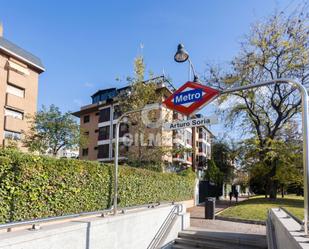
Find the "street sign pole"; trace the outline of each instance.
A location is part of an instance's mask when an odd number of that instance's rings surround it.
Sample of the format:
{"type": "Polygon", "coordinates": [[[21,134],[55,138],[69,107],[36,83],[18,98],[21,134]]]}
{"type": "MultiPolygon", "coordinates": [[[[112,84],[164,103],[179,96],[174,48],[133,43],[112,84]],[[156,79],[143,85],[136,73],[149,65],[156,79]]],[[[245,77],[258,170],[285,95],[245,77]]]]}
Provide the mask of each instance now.
{"type": "MultiPolygon", "coordinates": [[[[245,90],[276,84],[288,84],[297,88],[301,94],[302,112],[302,124],[303,146],[303,156],[304,178],[304,230],[306,235],[308,235],[308,219],[309,215],[308,211],[309,203],[308,204],[309,198],[308,193],[309,185],[308,181],[309,177],[309,138],[308,115],[308,94],[306,89],[303,85],[296,81],[289,79],[277,79],[275,80],[262,82],[254,84],[227,89],[220,92],[220,95],[233,93],[245,90]]],[[[120,123],[123,118],[131,113],[139,112],[144,109],[140,109],[134,111],[128,112],[124,114],[118,119],[116,127],[115,156],[115,178],[114,201],[114,214],[117,215],[117,207],[118,185],[118,153],[119,135],[119,131],[120,123]]],[[[211,88],[207,88],[201,85],[201,88],[212,91],[214,96],[209,100],[203,99],[204,103],[208,103],[216,97],[219,96],[211,88]]],[[[201,108],[202,104],[198,105],[193,104],[191,108],[191,113],[196,109],[201,108]]],[[[171,109],[175,109],[173,103],[171,103],[171,97],[167,103],[167,107],[171,109]]],[[[186,98],[181,95],[178,96],[182,98],[181,100],[186,104],[186,98]]],[[[195,88],[198,88],[197,82],[193,84],[189,82],[190,87],[195,84],[195,88]]],[[[195,91],[193,98],[195,97],[198,99],[195,91]]],[[[183,110],[189,110],[181,107],[180,111],[183,110]]],[[[183,94],[178,89],[178,93],[183,94]]],[[[183,87],[187,84],[187,82],[183,87]]]]}

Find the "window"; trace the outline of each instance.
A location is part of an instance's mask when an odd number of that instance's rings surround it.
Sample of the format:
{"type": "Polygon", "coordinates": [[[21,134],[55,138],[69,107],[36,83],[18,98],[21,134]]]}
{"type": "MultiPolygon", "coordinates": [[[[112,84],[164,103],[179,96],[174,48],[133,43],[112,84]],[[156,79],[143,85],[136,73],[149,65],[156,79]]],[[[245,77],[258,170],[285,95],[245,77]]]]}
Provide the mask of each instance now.
{"type": "Polygon", "coordinates": [[[15,110],[9,109],[5,109],[5,116],[9,116],[17,119],[21,119],[22,121],[23,117],[23,113],[15,110]]]}
{"type": "Polygon", "coordinates": [[[84,148],[83,150],[82,148],[82,156],[88,156],[88,148],[84,148]]]}
{"type": "MultiPolygon", "coordinates": [[[[118,149],[119,148],[118,154],[119,152],[118,156],[120,157],[123,157],[127,156],[128,150],[129,152],[129,147],[122,142],[120,142],[119,145],[118,149]]],[[[112,153],[112,157],[116,156],[115,155],[115,143],[113,143],[112,153]]]]}
{"type": "Polygon", "coordinates": [[[206,140],[207,138],[207,131],[203,128],[199,128],[199,138],[202,139],[206,140]]]}
{"type": "Polygon", "coordinates": [[[90,120],[90,116],[89,115],[85,115],[83,119],[84,124],[85,123],[88,123],[90,120]]]}
{"type": "Polygon", "coordinates": [[[4,134],[4,138],[7,139],[20,140],[21,138],[21,133],[9,131],[7,131],[5,129],[4,134]]]}
{"type": "MultiPolygon", "coordinates": [[[[125,123],[121,123],[120,125],[119,132],[119,137],[123,137],[125,134],[129,132],[129,125],[125,123]]],[[[116,132],[116,126],[114,123],[113,128],[113,138],[115,138],[116,132]]]]}
{"type": "Polygon", "coordinates": [[[110,138],[110,126],[103,126],[105,127],[100,127],[99,130],[98,140],[105,140],[110,138]]]}
{"type": "Polygon", "coordinates": [[[98,158],[109,158],[109,144],[105,144],[103,145],[99,145],[98,148],[98,158]]]}
{"type": "Polygon", "coordinates": [[[187,130],[185,134],[186,138],[185,136],[186,142],[187,144],[192,145],[192,133],[188,131],[187,130]]]}
{"type": "Polygon", "coordinates": [[[97,95],[93,97],[93,102],[91,103],[95,104],[93,103],[98,103],[100,100],[100,95],[97,95]]]}
{"type": "Polygon", "coordinates": [[[109,89],[107,90],[103,90],[99,92],[98,92],[94,95],[92,96],[92,100],[93,104],[96,103],[100,102],[101,101],[107,101],[113,99],[116,95],[117,97],[117,90],[115,89],[109,89]]]}
{"type": "Polygon", "coordinates": [[[120,124],[120,126],[119,137],[123,137],[127,132],[128,134],[129,128],[128,124],[125,124],[124,123],[120,124]]]}
{"type": "Polygon", "coordinates": [[[120,117],[122,113],[121,113],[119,105],[115,105],[117,106],[114,106],[113,118],[114,120],[119,118],[120,117]]]}
{"type": "Polygon", "coordinates": [[[24,98],[25,94],[25,90],[21,88],[14,86],[10,84],[8,84],[7,87],[7,93],[23,98],[24,98]]]}
{"type": "Polygon", "coordinates": [[[8,68],[20,74],[24,75],[28,75],[30,74],[29,70],[25,67],[21,65],[18,63],[12,62],[14,61],[9,60],[8,63],[8,68]]]}
{"type": "Polygon", "coordinates": [[[202,153],[206,153],[206,144],[202,142],[199,142],[199,152],[202,153]]]}
{"type": "Polygon", "coordinates": [[[100,111],[99,122],[105,122],[110,120],[110,108],[104,108],[106,109],[101,109],[100,111]]]}

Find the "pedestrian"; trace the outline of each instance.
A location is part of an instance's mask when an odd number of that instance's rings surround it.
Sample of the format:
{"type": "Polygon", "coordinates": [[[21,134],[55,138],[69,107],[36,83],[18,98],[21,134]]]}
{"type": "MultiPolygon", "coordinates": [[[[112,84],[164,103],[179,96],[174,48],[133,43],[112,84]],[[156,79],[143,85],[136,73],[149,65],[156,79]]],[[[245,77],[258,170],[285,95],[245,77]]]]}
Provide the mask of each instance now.
{"type": "Polygon", "coordinates": [[[233,194],[231,190],[229,193],[230,203],[231,204],[233,194]]]}
{"type": "Polygon", "coordinates": [[[238,201],[238,194],[239,194],[237,190],[236,189],[234,195],[236,199],[236,204],[238,201]]]}

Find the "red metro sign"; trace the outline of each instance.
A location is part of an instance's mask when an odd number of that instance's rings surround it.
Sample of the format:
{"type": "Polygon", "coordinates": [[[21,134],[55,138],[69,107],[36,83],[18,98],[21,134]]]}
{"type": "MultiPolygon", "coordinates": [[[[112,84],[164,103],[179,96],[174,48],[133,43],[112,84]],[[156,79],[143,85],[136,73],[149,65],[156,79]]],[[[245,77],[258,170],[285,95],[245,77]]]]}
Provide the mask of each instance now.
{"type": "Polygon", "coordinates": [[[175,110],[188,116],[196,111],[196,110],[201,108],[208,103],[215,97],[221,93],[218,90],[205,86],[195,82],[187,82],[177,90],[168,98],[163,102],[169,109],[175,110]]]}

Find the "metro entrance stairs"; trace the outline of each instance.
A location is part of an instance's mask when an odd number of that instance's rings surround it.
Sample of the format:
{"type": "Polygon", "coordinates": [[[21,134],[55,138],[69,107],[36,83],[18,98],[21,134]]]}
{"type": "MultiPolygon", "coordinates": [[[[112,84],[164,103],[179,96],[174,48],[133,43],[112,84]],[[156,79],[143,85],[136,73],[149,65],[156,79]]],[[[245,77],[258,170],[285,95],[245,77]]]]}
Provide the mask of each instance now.
{"type": "Polygon", "coordinates": [[[211,230],[205,229],[198,227],[192,227],[187,230],[185,230],[179,233],[174,245],[171,247],[174,249],[192,249],[196,248],[213,249],[267,249],[266,235],[258,234],[253,234],[232,232],[211,230]]]}

